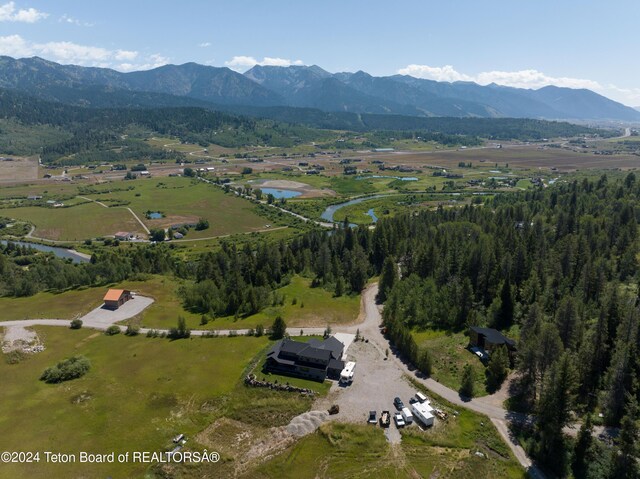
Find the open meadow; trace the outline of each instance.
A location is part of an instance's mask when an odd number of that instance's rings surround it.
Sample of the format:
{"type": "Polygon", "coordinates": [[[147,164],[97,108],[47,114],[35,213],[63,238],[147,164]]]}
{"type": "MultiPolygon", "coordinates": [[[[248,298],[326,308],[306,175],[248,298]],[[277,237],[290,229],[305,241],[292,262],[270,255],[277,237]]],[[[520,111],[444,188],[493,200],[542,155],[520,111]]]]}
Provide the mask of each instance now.
{"type": "MultiPolygon", "coordinates": [[[[178,432],[191,436],[206,426],[211,418],[224,414],[233,415],[240,404],[234,399],[235,406],[230,408],[222,398],[238,394],[237,388],[243,372],[254,356],[267,345],[267,338],[238,338],[169,340],[158,338],[112,336],[86,329],[74,331],[61,328],[37,327],[36,331],[46,346],[46,350],[14,364],[0,362],[0,373],[3,385],[3,399],[0,405],[0,430],[12,432],[0,436],[0,450],[51,451],[76,454],[82,451],[98,453],[137,451],[160,452],[173,448],[171,440],[178,432]],[[91,363],[91,370],[81,378],[59,384],[47,384],[38,380],[44,369],[71,355],[85,355],[91,363]]],[[[48,464],[42,462],[30,464],[3,464],[1,477],[26,477],[39,478],[62,477],[142,477],[149,464],[48,464]]]]}

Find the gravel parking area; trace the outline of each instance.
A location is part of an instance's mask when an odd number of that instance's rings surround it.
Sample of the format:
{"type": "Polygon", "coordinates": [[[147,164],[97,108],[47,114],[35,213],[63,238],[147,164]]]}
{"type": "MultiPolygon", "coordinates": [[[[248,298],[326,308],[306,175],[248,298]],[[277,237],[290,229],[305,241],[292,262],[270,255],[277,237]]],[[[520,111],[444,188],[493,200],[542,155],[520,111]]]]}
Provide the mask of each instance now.
{"type": "MultiPolygon", "coordinates": [[[[397,412],[393,404],[393,399],[398,395],[408,407],[410,397],[414,395],[416,391],[403,377],[403,373],[392,360],[385,360],[385,354],[376,344],[359,341],[352,344],[348,352],[348,359],[357,361],[354,380],[351,385],[344,386],[334,382],[327,396],[316,401],[314,409],[326,410],[333,404],[339,404],[340,412],[331,418],[339,421],[366,424],[370,410],[376,410],[378,419],[382,410],[389,410],[392,414],[397,412]]],[[[391,426],[384,431],[390,443],[400,443],[401,436],[392,420],[391,426]]]]}
{"type": "Polygon", "coordinates": [[[2,352],[7,353],[14,350],[22,350],[37,342],[38,338],[35,332],[22,326],[13,326],[5,329],[5,333],[0,342],[2,345],[2,352]]]}

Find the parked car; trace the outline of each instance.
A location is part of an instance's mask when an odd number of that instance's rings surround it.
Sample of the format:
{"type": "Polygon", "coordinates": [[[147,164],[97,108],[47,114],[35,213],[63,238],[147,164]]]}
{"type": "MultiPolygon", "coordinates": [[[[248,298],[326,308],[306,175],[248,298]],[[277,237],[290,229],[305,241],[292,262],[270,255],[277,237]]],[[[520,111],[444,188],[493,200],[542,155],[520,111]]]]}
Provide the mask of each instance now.
{"type": "Polygon", "coordinates": [[[397,410],[401,411],[404,407],[404,405],[402,401],[399,397],[395,397],[394,400],[394,406],[395,406],[397,410]]]}
{"type": "Polygon", "coordinates": [[[398,428],[406,426],[405,425],[405,421],[402,415],[403,414],[397,413],[394,416],[394,421],[396,425],[398,428]]]}
{"type": "Polygon", "coordinates": [[[376,412],[374,409],[373,411],[369,411],[369,417],[367,422],[370,424],[376,424],[377,420],[376,416],[376,412]]]}

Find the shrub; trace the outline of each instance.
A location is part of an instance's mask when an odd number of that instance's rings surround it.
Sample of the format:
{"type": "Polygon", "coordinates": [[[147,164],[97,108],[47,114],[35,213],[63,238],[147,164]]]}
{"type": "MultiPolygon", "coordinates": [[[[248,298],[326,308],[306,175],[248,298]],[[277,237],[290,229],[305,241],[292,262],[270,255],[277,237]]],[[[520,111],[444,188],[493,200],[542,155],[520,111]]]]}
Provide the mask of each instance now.
{"type": "Polygon", "coordinates": [[[79,329],[82,327],[83,323],[83,321],[79,319],[72,319],[70,323],[70,329],[79,329]]]}
{"type": "Polygon", "coordinates": [[[112,325],[107,328],[105,332],[106,335],[111,336],[119,334],[121,331],[119,327],[115,325],[112,325]]]}
{"type": "Polygon", "coordinates": [[[199,231],[204,230],[209,228],[209,221],[206,219],[202,218],[201,217],[195,227],[196,230],[199,231]]]}
{"type": "Polygon", "coordinates": [[[264,326],[261,324],[256,325],[255,334],[256,337],[261,337],[263,334],[264,336],[264,326]]]}
{"type": "Polygon", "coordinates": [[[127,336],[135,336],[139,334],[140,330],[141,329],[137,326],[130,324],[128,324],[126,329],[125,334],[127,336]]]}
{"type": "Polygon", "coordinates": [[[180,316],[178,319],[177,327],[171,328],[169,332],[168,337],[172,339],[176,339],[189,338],[191,334],[191,330],[186,326],[186,321],[184,317],[180,316]]]}
{"type": "Polygon", "coordinates": [[[39,379],[48,383],[58,383],[78,378],[82,376],[88,372],[91,366],[89,360],[83,356],[75,356],[59,362],[56,366],[49,367],[45,370],[39,379]]]}

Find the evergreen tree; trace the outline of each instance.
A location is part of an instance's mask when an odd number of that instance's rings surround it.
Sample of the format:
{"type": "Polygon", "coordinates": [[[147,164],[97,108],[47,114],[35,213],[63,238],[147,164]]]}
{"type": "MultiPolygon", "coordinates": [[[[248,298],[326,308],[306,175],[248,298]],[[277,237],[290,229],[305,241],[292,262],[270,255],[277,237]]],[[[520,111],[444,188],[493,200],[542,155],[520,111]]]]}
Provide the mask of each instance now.
{"type": "Polygon", "coordinates": [[[416,365],[423,374],[427,376],[431,376],[432,370],[432,364],[430,355],[428,350],[425,348],[418,354],[418,360],[416,365]]]}
{"type": "Polygon", "coordinates": [[[271,327],[271,339],[276,340],[282,339],[285,335],[286,331],[286,324],[281,316],[277,316],[274,321],[271,327]]]}
{"type": "Polygon", "coordinates": [[[344,287],[345,289],[344,282],[342,276],[339,276],[336,281],[336,283],[334,295],[337,297],[341,297],[344,293],[344,287]]]}
{"type": "Polygon", "coordinates": [[[396,262],[392,255],[385,259],[379,283],[379,289],[375,300],[379,303],[384,303],[386,300],[389,292],[398,280],[398,274],[396,262]]]}
{"type": "Polygon", "coordinates": [[[500,294],[500,305],[495,318],[495,325],[496,329],[506,329],[512,325],[514,313],[514,304],[512,296],[510,280],[508,278],[503,282],[500,294]]]}
{"type": "Polygon", "coordinates": [[[637,423],[638,417],[638,406],[636,398],[629,395],[627,398],[627,405],[625,409],[625,414],[621,421],[621,425],[619,441],[619,454],[616,455],[614,477],[622,479],[636,479],[640,477],[640,449],[639,445],[640,441],[640,434],[637,423]]]}
{"type": "Polygon", "coordinates": [[[461,385],[459,392],[461,396],[471,398],[474,396],[475,382],[475,377],[473,369],[471,365],[467,363],[464,367],[462,372],[461,385]]]}
{"type": "Polygon", "coordinates": [[[587,470],[590,458],[588,456],[593,443],[593,428],[590,415],[587,415],[585,420],[582,424],[579,432],[574,450],[572,462],[572,469],[574,477],[579,478],[583,478],[587,476],[587,470]]]}
{"type": "Polygon", "coordinates": [[[576,375],[573,364],[573,359],[569,353],[564,353],[553,365],[550,370],[540,397],[537,410],[538,418],[536,429],[539,439],[537,446],[536,455],[539,461],[557,475],[561,477],[566,474],[569,463],[569,454],[567,441],[562,430],[570,421],[570,412],[574,405],[576,382],[576,375]]]}
{"type": "Polygon", "coordinates": [[[489,360],[486,371],[486,383],[488,391],[493,392],[499,389],[506,378],[508,373],[509,363],[509,358],[507,350],[504,346],[500,346],[493,351],[489,360]]]}

